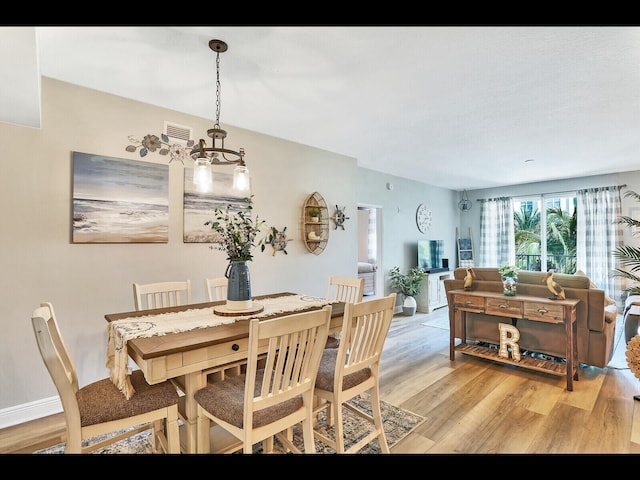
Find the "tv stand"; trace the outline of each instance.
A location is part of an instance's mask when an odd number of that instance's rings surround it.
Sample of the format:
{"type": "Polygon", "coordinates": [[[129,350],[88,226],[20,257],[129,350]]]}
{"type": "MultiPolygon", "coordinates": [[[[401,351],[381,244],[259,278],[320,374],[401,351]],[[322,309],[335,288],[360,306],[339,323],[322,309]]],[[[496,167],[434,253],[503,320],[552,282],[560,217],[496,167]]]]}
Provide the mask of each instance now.
{"type": "Polygon", "coordinates": [[[447,297],[444,285],[444,280],[453,278],[452,274],[453,272],[446,268],[430,269],[423,283],[419,294],[415,297],[417,305],[417,312],[424,313],[428,313],[436,309],[447,305],[447,297]]]}
{"type": "Polygon", "coordinates": [[[447,268],[442,267],[440,268],[434,268],[426,269],[425,271],[429,274],[449,271],[449,269],[447,268]]]}

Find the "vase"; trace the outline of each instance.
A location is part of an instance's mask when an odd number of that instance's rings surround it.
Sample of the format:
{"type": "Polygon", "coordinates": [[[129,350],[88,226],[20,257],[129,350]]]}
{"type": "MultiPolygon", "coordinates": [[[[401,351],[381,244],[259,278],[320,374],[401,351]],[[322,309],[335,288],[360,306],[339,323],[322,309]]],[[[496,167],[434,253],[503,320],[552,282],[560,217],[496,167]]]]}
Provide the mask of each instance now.
{"type": "Polygon", "coordinates": [[[403,314],[406,316],[413,316],[416,312],[417,307],[417,303],[414,297],[410,296],[405,296],[405,298],[403,304],[403,314]]]}
{"type": "Polygon", "coordinates": [[[517,277],[502,277],[503,288],[503,292],[505,296],[515,296],[517,292],[517,277]]]}
{"type": "Polygon", "coordinates": [[[248,266],[246,261],[231,261],[228,265],[224,276],[228,279],[226,307],[230,310],[236,311],[247,310],[251,309],[252,305],[251,291],[250,274],[248,266]]]}

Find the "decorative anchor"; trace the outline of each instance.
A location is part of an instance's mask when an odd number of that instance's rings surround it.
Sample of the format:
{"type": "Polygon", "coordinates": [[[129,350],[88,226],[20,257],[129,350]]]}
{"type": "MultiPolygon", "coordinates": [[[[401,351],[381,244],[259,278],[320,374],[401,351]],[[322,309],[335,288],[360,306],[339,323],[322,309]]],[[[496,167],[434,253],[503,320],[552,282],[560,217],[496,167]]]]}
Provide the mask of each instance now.
{"type": "Polygon", "coordinates": [[[337,204],[336,206],[336,212],[334,216],[335,226],[336,231],[338,227],[341,227],[344,231],[344,224],[345,220],[349,219],[349,217],[346,217],[344,211],[347,209],[344,206],[341,210],[337,204]]]}

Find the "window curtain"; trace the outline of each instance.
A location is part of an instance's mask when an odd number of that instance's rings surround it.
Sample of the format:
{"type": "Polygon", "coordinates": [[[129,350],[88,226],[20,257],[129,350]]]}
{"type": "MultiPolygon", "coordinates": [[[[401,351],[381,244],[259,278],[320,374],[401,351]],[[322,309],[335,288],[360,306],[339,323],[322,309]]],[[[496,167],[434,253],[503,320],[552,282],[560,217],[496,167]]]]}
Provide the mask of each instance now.
{"type": "Polygon", "coordinates": [[[503,197],[483,200],[481,206],[480,241],[480,252],[478,265],[482,267],[499,267],[503,265],[515,265],[515,242],[513,201],[511,197],[503,197]]]}
{"type": "Polygon", "coordinates": [[[367,234],[368,242],[367,240],[368,259],[369,263],[377,264],[377,234],[376,236],[377,228],[376,220],[377,216],[377,211],[374,207],[368,210],[368,229],[367,234]]]}
{"type": "Polygon", "coordinates": [[[621,186],[584,189],[577,192],[577,244],[576,253],[577,269],[584,271],[591,281],[619,303],[621,302],[621,290],[619,278],[611,277],[610,273],[617,267],[617,261],[613,254],[616,248],[622,246],[622,240],[623,234],[621,225],[617,223],[617,218],[622,215],[621,198],[620,192],[621,186]]]}

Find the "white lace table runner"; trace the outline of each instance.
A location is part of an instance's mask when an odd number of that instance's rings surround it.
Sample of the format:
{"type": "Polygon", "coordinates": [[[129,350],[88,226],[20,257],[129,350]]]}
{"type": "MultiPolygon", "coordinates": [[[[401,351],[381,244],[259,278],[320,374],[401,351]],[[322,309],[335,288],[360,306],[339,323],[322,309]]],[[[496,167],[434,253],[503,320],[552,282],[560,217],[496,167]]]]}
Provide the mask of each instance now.
{"type": "Polygon", "coordinates": [[[213,314],[213,307],[190,309],[185,311],[125,318],[110,322],[107,327],[108,333],[107,358],[106,365],[110,372],[110,378],[128,399],[135,393],[130,381],[128,364],[127,341],[131,339],[176,333],[233,323],[239,320],[264,317],[280,313],[300,311],[312,307],[318,307],[337,302],[318,297],[296,294],[262,299],[255,301],[264,306],[264,310],[257,314],[241,316],[218,316],[213,314]]]}

